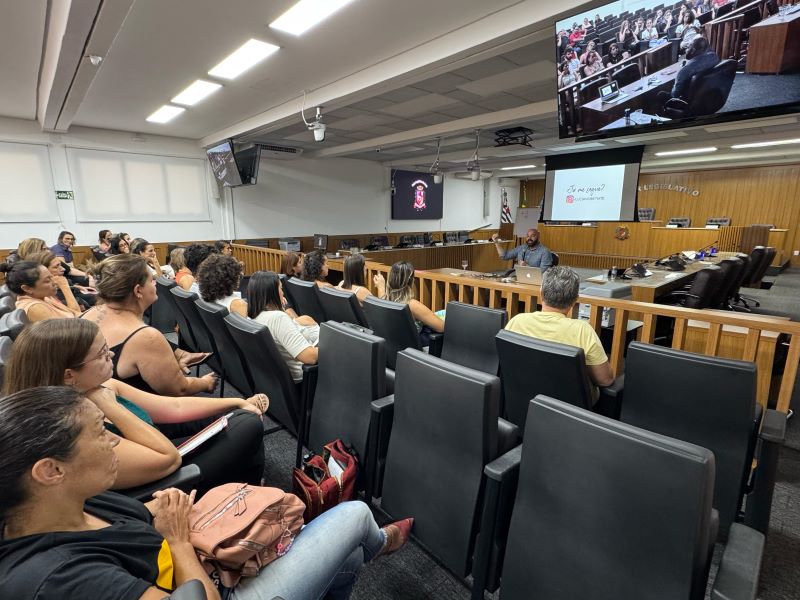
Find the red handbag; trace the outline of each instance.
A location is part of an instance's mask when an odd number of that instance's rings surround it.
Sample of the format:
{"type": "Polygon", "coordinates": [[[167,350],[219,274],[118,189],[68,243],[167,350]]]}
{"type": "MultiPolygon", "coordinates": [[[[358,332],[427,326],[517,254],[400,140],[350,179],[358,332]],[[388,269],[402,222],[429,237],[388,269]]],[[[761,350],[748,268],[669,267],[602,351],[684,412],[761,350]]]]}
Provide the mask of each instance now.
{"type": "Polygon", "coordinates": [[[350,500],[354,497],[358,466],[358,461],[355,451],[340,440],[336,440],[324,446],[322,456],[312,455],[304,459],[302,468],[293,468],[293,491],[305,504],[304,520],[307,523],[322,513],[342,502],[350,500]]]}

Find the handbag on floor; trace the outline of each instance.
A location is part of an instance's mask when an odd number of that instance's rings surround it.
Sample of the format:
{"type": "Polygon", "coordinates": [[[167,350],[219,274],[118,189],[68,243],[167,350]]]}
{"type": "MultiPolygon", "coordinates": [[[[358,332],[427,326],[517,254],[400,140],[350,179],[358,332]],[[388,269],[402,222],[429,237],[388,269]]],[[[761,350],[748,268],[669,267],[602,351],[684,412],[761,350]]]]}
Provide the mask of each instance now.
{"type": "Polygon", "coordinates": [[[192,508],[189,519],[191,544],[195,549],[201,563],[210,576],[227,588],[235,587],[241,577],[254,577],[262,567],[287,553],[303,524],[304,504],[296,495],[288,494],[277,488],[253,486],[239,483],[228,483],[209,490],[192,508]]]}
{"type": "Polygon", "coordinates": [[[304,458],[302,468],[293,468],[293,491],[304,503],[306,507],[304,518],[308,522],[341,502],[350,500],[354,497],[358,468],[358,461],[355,451],[340,440],[336,440],[324,446],[323,457],[315,454],[304,458]]]}

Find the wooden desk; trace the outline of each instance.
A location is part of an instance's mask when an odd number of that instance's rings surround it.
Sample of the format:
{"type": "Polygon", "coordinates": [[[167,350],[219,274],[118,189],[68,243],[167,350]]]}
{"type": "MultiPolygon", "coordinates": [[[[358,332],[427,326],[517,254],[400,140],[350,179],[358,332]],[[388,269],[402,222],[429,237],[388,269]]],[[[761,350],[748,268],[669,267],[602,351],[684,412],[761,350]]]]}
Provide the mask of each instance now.
{"type": "Polygon", "coordinates": [[[800,9],[788,15],[782,21],[777,14],[763,20],[750,27],[749,44],[746,65],[746,73],[765,73],[776,74],[793,71],[800,70],[800,9]]]}
{"type": "Polygon", "coordinates": [[[510,268],[510,261],[501,261],[493,243],[474,243],[472,244],[455,244],[443,246],[379,250],[362,252],[365,260],[385,264],[390,266],[399,261],[410,261],[416,269],[454,268],[461,269],[462,260],[467,260],[469,268],[482,272],[487,272],[510,268]]]}
{"type": "Polygon", "coordinates": [[[648,81],[649,75],[620,88],[620,92],[628,94],[628,97],[618,102],[604,103],[598,98],[580,106],[582,124],[585,131],[595,131],[624,116],[624,111],[629,108],[631,112],[640,109],[646,112],[652,107],[660,104],[657,99],[658,92],[671,90],[680,67],[677,63],[664,68],[650,76],[655,76],[657,83],[649,86],[648,81]]]}

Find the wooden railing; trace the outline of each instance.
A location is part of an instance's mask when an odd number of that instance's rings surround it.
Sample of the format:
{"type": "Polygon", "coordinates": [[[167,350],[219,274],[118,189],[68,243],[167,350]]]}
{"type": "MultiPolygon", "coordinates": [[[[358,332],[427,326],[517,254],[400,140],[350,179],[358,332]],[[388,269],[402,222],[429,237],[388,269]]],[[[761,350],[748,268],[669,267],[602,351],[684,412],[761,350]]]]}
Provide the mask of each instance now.
{"type": "MultiPolygon", "coordinates": [[[[589,322],[599,334],[604,308],[616,310],[611,350],[609,360],[615,375],[624,372],[624,355],[627,337],[627,326],[632,314],[640,315],[643,322],[636,337],[643,342],[653,343],[659,318],[675,319],[672,348],[687,349],[690,334],[701,337],[701,352],[709,356],[722,356],[756,362],[759,367],[759,402],[766,405],[771,394],[777,392],[776,404],[779,411],[787,413],[800,361],[800,323],[759,316],[720,311],[706,311],[631,301],[581,296],[579,301],[590,306],[589,322]],[[776,388],[772,381],[772,353],[767,354],[768,344],[776,339],[782,344],[785,338],[788,349],[784,371],[776,388]],[[732,352],[730,344],[723,348],[722,339],[732,334],[739,335],[741,350],[732,352]]],[[[415,275],[416,298],[433,311],[444,309],[452,301],[506,310],[510,318],[521,312],[535,311],[539,302],[539,288],[465,276],[417,271],[415,275]]],[[[262,269],[277,270],[283,251],[234,245],[235,256],[245,262],[247,273],[262,269]]],[[[377,292],[372,281],[373,275],[380,273],[387,278],[390,266],[367,261],[367,281],[373,293],[377,292]]]]}

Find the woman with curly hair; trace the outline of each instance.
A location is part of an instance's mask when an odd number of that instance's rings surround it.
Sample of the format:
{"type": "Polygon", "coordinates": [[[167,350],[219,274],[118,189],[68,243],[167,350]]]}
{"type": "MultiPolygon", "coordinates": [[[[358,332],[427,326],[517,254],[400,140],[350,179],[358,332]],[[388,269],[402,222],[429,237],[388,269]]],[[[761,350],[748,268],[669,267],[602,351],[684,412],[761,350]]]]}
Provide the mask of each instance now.
{"type": "Polygon", "coordinates": [[[241,299],[241,294],[235,290],[239,287],[242,274],[242,266],[240,262],[231,256],[220,254],[212,254],[202,262],[197,271],[197,277],[200,289],[200,295],[204,301],[218,304],[227,308],[229,312],[234,312],[247,317],[247,303],[241,299]]]}
{"type": "Polygon", "coordinates": [[[324,252],[320,250],[315,250],[305,255],[302,278],[303,280],[313,282],[319,287],[333,287],[326,279],[328,272],[327,258],[324,252]]]}

